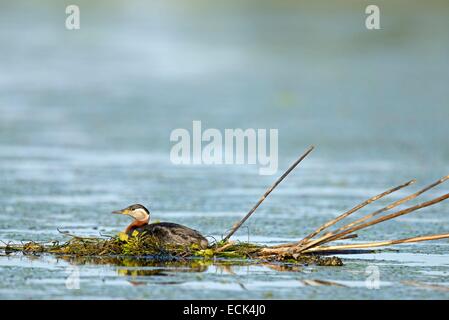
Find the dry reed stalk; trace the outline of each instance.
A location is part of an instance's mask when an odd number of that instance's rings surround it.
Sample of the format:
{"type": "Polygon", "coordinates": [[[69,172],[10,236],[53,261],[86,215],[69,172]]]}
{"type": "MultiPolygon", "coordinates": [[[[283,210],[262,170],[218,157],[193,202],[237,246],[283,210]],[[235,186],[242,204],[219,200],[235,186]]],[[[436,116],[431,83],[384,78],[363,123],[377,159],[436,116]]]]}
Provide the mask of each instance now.
{"type": "Polygon", "coordinates": [[[335,234],[367,220],[382,213],[400,205],[413,199],[414,199],[420,195],[449,179],[449,174],[433,183],[413,194],[403,198],[388,205],[378,210],[344,226],[331,233],[335,234]]]}
{"type": "Polygon", "coordinates": [[[395,187],[388,190],[370,198],[351,209],[342,214],[336,218],[329,221],[322,225],[299,242],[297,245],[302,245],[304,244],[324,230],[335,224],[345,218],[364,207],[373,202],[382,198],[387,195],[399,190],[412,184],[417,180],[413,179],[403,184],[395,187]]]}
{"type": "MultiPolygon", "coordinates": [[[[269,247],[272,248],[280,248],[293,247],[298,246],[298,242],[291,242],[293,243],[288,243],[271,246],[269,247]]],[[[356,234],[350,234],[346,236],[345,236],[338,240],[343,240],[356,238],[359,236],[356,234]]]]}
{"type": "Polygon", "coordinates": [[[307,149],[305,153],[296,160],[284,173],[265,193],[259,200],[253,208],[238,222],[234,225],[229,233],[223,240],[223,241],[227,241],[254,212],[259,206],[266,198],[280,183],[306,156],[314,149],[314,146],[312,146],[307,149]]]}
{"type": "Polygon", "coordinates": [[[235,242],[231,241],[229,241],[229,242],[222,246],[216,249],[214,252],[217,253],[221,252],[234,245],[235,245],[235,242]]]}
{"type": "Polygon", "coordinates": [[[404,215],[420,209],[426,207],[427,207],[445,200],[449,197],[449,193],[444,195],[426,202],[404,209],[388,215],[383,216],[379,218],[366,223],[360,224],[336,234],[330,234],[329,236],[318,239],[310,242],[299,248],[299,252],[303,252],[308,249],[326,243],[337,240],[343,236],[345,236],[358,230],[363,229],[382,222],[404,215]]]}
{"type": "Polygon", "coordinates": [[[316,247],[306,250],[300,252],[304,253],[312,253],[328,251],[335,251],[353,249],[367,249],[377,247],[389,246],[392,245],[406,243],[410,243],[426,241],[444,239],[449,238],[449,233],[445,234],[440,234],[424,236],[421,236],[409,238],[394,240],[381,241],[375,242],[354,244],[340,245],[321,247],[316,247]]]}
{"type": "Polygon", "coordinates": [[[417,281],[412,281],[408,280],[406,281],[402,281],[402,283],[406,285],[413,286],[424,289],[430,289],[438,291],[449,292],[449,286],[446,286],[437,284],[433,284],[425,283],[417,281]]]}

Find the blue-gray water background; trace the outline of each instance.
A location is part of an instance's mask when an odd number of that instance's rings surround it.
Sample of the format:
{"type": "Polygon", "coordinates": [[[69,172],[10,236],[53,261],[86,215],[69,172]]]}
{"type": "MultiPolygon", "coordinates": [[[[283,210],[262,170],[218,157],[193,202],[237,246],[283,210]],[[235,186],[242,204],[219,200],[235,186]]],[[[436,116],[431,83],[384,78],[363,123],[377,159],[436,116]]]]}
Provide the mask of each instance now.
{"type": "MultiPolygon", "coordinates": [[[[366,1],[223,1],[44,1],[0,1],[0,241],[65,239],[56,228],[83,235],[114,234],[129,222],[108,212],[138,202],[149,205],[153,219],[182,223],[218,238],[241,217],[273,181],[309,144],[318,148],[264,203],[237,236],[250,241],[269,244],[297,240],[322,223],[370,196],[415,177],[417,184],[388,198],[394,200],[449,173],[449,4],[445,1],[375,1],[381,7],[381,31],[368,31],[364,25],[366,1]],[[278,128],[280,171],[274,176],[260,176],[256,166],[175,166],[169,161],[170,133],[174,128],[191,128],[193,120],[201,120],[204,128],[278,128]],[[65,30],[65,6],[78,3],[81,10],[81,30],[65,30]]],[[[101,298],[169,299],[174,298],[321,298],[330,299],[449,298],[449,242],[438,241],[397,247],[399,251],[345,257],[345,267],[337,268],[307,266],[300,270],[281,271],[265,266],[211,266],[200,270],[142,266],[135,271],[159,271],[133,274],[133,267],[90,263],[79,265],[80,290],[67,289],[66,278],[73,270],[72,263],[51,257],[0,256],[0,298],[101,298]],[[366,289],[369,266],[379,267],[381,285],[379,290],[366,289]],[[311,286],[309,280],[332,281],[344,286],[311,286]],[[439,285],[438,290],[410,286],[410,281],[439,285]]],[[[444,203],[361,232],[358,241],[391,239],[423,234],[449,232],[449,203],[444,203]]],[[[448,192],[445,185],[422,196],[426,199],[448,192]]],[[[383,200],[371,206],[374,210],[387,202],[383,200]]]]}

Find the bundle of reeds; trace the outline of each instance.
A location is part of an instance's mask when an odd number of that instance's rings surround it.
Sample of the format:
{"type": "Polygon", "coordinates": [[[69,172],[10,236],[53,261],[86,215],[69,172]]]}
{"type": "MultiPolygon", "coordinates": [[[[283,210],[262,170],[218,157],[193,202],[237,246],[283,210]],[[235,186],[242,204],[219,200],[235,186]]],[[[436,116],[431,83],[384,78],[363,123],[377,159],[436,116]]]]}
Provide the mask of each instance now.
{"type": "MultiPolygon", "coordinates": [[[[372,197],[368,199],[349,210],[322,225],[301,240],[297,242],[262,248],[258,253],[262,257],[278,256],[297,257],[301,255],[314,253],[314,254],[334,252],[344,253],[351,252],[355,249],[370,249],[399,244],[444,239],[449,238],[449,233],[417,236],[403,239],[387,240],[374,242],[334,245],[327,245],[335,241],[357,237],[356,232],[378,224],[438,203],[449,198],[449,193],[422,203],[388,214],[384,213],[409,201],[414,199],[449,179],[449,174],[422,189],[410,195],[393,202],[381,208],[358,219],[328,232],[328,229],[368,205],[394,192],[404,188],[416,182],[414,179],[372,197]]],[[[249,217],[274,189],[315,147],[312,146],[296,161],[287,170],[267,191],[257,203],[242,220],[235,224],[230,233],[225,238],[226,242],[249,217]]]]}

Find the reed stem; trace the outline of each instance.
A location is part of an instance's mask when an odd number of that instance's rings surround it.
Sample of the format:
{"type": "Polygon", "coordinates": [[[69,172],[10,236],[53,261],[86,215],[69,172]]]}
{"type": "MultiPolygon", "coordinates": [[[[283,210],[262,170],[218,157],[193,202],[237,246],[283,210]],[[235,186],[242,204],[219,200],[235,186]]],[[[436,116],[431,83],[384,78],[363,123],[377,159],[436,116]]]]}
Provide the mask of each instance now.
{"type": "Polygon", "coordinates": [[[255,211],[266,198],[280,183],[306,156],[314,149],[314,146],[312,146],[307,149],[305,153],[298,158],[284,173],[265,193],[259,200],[253,208],[238,222],[234,225],[229,233],[223,240],[223,241],[227,241],[241,226],[255,211]]]}
{"type": "Polygon", "coordinates": [[[406,243],[410,243],[426,241],[444,239],[449,238],[449,233],[444,234],[440,234],[424,236],[413,237],[409,238],[394,240],[381,241],[375,242],[354,244],[340,245],[321,247],[320,246],[308,249],[309,250],[302,251],[302,253],[307,253],[329,251],[334,251],[352,249],[367,249],[377,247],[389,246],[392,245],[406,243]]]}
{"type": "Polygon", "coordinates": [[[357,211],[369,204],[384,197],[385,196],[390,194],[401,189],[410,185],[417,181],[414,179],[400,185],[392,188],[384,192],[372,197],[368,199],[342,214],[336,218],[329,221],[322,225],[299,242],[298,245],[302,245],[326,229],[352,214],[357,211]]]}
{"type": "Polygon", "coordinates": [[[423,208],[427,207],[445,200],[449,197],[449,193],[444,195],[426,202],[410,207],[388,215],[383,216],[377,219],[361,224],[354,226],[336,234],[331,234],[320,239],[315,240],[308,243],[301,247],[299,251],[303,252],[308,249],[326,243],[336,240],[342,237],[361,229],[363,229],[382,222],[404,215],[423,208]]]}
{"type": "Polygon", "coordinates": [[[341,231],[351,227],[367,220],[382,213],[400,205],[413,199],[414,199],[425,192],[433,188],[442,183],[448,179],[449,179],[449,174],[433,183],[413,194],[403,198],[388,205],[374,212],[363,217],[340,228],[333,232],[334,234],[341,231]]]}

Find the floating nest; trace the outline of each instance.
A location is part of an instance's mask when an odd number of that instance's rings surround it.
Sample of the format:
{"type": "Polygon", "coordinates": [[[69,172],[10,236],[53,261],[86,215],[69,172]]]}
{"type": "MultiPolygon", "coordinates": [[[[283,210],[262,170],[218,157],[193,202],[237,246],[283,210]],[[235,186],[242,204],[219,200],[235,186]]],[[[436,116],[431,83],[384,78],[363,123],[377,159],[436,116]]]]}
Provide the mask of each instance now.
{"type": "Polygon", "coordinates": [[[6,254],[11,254],[15,252],[20,252],[26,255],[31,255],[50,254],[63,256],[84,257],[114,257],[147,258],[156,261],[166,262],[175,260],[196,259],[210,260],[215,259],[227,260],[231,261],[254,260],[254,262],[277,262],[306,265],[311,264],[322,266],[339,266],[343,265],[341,259],[336,257],[329,257],[317,255],[291,255],[287,254],[275,255],[269,255],[263,254],[263,249],[268,247],[249,243],[237,242],[217,243],[206,249],[200,249],[197,245],[187,246],[165,245],[150,237],[145,237],[135,236],[124,239],[119,236],[108,238],[82,237],[70,235],[71,239],[66,242],[62,243],[55,241],[47,243],[41,243],[32,241],[20,244],[8,244],[3,247],[6,254]]]}

